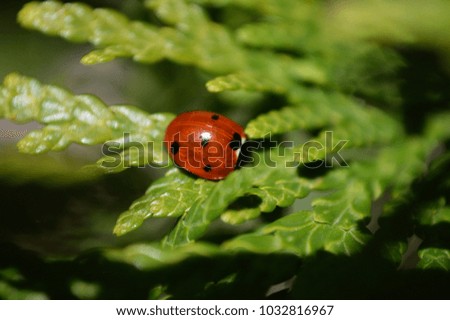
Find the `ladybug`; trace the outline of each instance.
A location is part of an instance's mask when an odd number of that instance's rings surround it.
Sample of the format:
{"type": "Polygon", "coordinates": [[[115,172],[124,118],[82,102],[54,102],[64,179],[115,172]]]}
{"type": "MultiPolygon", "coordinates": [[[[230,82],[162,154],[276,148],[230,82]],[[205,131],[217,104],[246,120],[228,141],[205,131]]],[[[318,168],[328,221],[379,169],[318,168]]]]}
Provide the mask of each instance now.
{"type": "Polygon", "coordinates": [[[178,115],[168,126],[166,130],[164,142],[170,156],[176,165],[199,177],[210,180],[219,180],[223,179],[236,168],[242,144],[246,141],[246,136],[243,129],[240,125],[228,118],[217,113],[205,111],[190,111],[178,115]]]}

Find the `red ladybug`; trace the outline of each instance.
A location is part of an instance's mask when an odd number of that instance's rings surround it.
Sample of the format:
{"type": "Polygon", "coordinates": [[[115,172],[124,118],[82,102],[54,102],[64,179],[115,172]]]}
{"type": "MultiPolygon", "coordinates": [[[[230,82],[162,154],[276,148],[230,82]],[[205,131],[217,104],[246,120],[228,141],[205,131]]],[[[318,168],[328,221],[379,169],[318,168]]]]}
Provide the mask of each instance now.
{"type": "Polygon", "coordinates": [[[199,177],[210,180],[219,180],[223,179],[230,173],[235,170],[242,145],[245,142],[246,136],[242,127],[238,124],[224,116],[213,112],[203,111],[193,111],[180,114],[170,123],[166,130],[164,142],[169,153],[176,165],[199,177]]]}

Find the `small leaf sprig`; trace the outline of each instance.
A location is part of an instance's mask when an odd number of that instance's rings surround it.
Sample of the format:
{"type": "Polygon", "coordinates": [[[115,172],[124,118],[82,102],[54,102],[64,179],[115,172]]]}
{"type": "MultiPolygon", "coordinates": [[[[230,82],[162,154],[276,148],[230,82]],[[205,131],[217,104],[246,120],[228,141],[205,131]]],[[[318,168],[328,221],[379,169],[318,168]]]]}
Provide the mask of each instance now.
{"type": "MultiPolygon", "coordinates": [[[[158,164],[164,159],[162,143],[164,129],[174,116],[170,114],[159,114],[149,115],[132,106],[117,105],[109,107],[96,97],[89,95],[75,95],[64,89],[55,86],[45,85],[33,79],[14,73],[6,77],[0,90],[0,117],[22,123],[32,121],[37,121],[45,126],[41,129],[32,131],[19,141],[18,147],[21,152],[32,154],[40,154],[52,151],[60,151],[65,149],[72,143],[91,145],[114,141],[121,146],[121,164],[123,164],[124,155],[130,155],[126,145],[124,133],[128,133],[130,141],[142,142],[144,146],[150,141],[161,146],[147,149],[151,154],[146,153],[148,164],[158,164]]],[[[101,165],[110,158],[107,157],[99,160],[98,167],[107,171],[124,169],[119,164],[112,169],[101,165]]],[[[141,164],[142,159],[135,158],[128,163],[136,165],[141,164]]],[[[142,154],[134,156],[142,157],[142,154]]]]}

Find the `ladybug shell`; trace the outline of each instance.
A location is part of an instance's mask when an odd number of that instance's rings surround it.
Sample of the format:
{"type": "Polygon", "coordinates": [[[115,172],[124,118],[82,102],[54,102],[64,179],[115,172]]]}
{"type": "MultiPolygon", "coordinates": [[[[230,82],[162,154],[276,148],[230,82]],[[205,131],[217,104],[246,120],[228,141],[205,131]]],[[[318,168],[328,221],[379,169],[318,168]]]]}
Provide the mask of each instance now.
{"type": "Polygon", "coordinates": [[[210,180],[219,180],[223,179],[236,168],[241,147],[246,137],[243,129],[241,126],[225,116],[216,113],[205,111],[192,111],[180,114],[167,126],[164,142],[169,153],[176,165],[199,177],[210,180]]]}

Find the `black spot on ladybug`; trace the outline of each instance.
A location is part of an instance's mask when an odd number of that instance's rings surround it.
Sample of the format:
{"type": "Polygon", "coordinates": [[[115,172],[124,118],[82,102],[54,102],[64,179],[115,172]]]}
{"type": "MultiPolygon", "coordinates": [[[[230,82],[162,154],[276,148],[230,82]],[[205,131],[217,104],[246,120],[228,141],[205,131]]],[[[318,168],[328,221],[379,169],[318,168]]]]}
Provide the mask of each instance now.
{"type": "Polygon", "coordinates": [[[172,154],[174,154],[174,155],[178,153],[179,149],[179,143],[177,141],[173,141],[175,142],[172,142],[170,149],[171,149],[172,154]]]}
{"type": "Polygon", "coordinates": [[[219,115],[215,114],[211,116],[211,119],[214,120],[218,120],[219,119],[219,115]]]}
{"type": "Polygon", "coordinates": [[[203,167],[203,170],[206,172],[210,172],[212,169],[213,168],[209,165],[207,165],[203,167]]]}
{"type": "Polygon", "coordinates": [[[242,141],[241,135],[235,132],[233,135],[233,139],[234,140],[230,141],[229,146],[234,150],[240,149],[242,141]]]}

